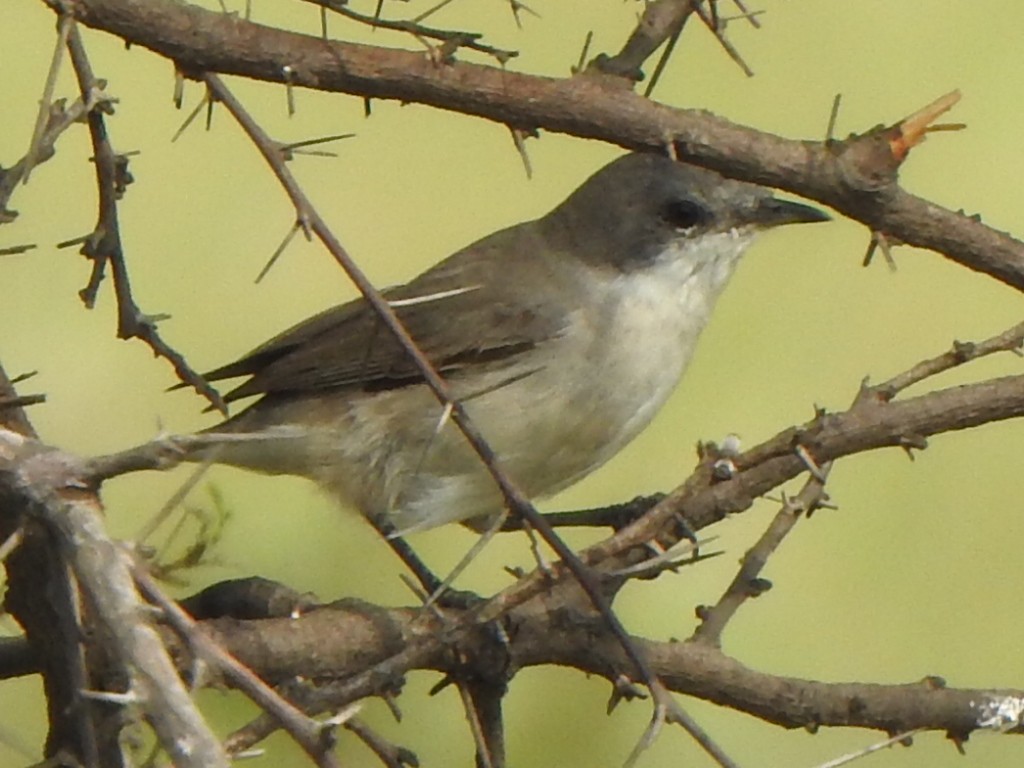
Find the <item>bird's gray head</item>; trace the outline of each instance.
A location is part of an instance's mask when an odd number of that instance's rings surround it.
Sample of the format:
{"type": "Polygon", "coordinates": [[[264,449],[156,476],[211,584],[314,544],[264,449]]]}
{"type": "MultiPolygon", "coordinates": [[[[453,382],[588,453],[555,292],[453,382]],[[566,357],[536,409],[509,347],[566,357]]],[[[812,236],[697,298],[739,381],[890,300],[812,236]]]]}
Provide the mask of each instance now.
{"type": "Polygon", "coordinates": [[[760,186],[728,179],[712,171],[677,162],[658,154],[632,153],[619,158],[594,174],[543,220],[552,238],[570,240],[574,251],[593,263],[609,265],[623,271],[643,268],[664,253],[669,246],[685,248],[687,243],[708,242],[707,235],[732,235],[744,246],[756,231],[784,224],[825,221],[830,217],[817,209],[799,203],[774,198],[770,189],[760,186]]]}

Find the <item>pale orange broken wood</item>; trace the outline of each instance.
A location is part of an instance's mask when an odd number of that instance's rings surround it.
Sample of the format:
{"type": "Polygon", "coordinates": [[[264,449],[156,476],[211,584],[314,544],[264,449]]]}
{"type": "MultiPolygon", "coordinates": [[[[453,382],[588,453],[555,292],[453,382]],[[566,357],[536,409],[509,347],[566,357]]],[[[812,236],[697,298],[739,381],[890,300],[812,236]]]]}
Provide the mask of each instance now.
{"type": "Polygon", "coordinates": [[[963,124],[931,124],[940,116],[951,109],[961,98],[960,90],[954,90],[937,99],[894,126],[897,130],[889,141],[893,156],[898,162],[902,162],[911,149],[925,139],[927,133],[938,131],[961,130],[967,126],[963,124]]]}

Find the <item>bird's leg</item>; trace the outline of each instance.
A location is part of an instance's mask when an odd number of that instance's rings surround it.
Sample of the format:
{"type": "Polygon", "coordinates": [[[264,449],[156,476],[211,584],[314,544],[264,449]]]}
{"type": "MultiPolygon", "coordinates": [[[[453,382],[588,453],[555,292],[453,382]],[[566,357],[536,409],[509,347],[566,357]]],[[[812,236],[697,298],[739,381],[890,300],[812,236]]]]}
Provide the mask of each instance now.
{"type": "Polygon", "coordinates": [[[400,536],[396,535],[394,526],[385,520],[370,518],[370,522],[392,550],[413,574],[416,579],[427,594],[432,594],[440,587],[442,582],[415,552],[406,540],[400,536]]]}
{"type": "Polygon", "coordinates": [[[412,573],[428,597],[443,607],[465,610],[479,603],[483,599],[478,595],[469,591],[450,589],[446,581],[438,577],[420,558],[405,539],[396,535],[394,527],[388,521],[371,519],[371,523],[392,550],[412,573]]]}

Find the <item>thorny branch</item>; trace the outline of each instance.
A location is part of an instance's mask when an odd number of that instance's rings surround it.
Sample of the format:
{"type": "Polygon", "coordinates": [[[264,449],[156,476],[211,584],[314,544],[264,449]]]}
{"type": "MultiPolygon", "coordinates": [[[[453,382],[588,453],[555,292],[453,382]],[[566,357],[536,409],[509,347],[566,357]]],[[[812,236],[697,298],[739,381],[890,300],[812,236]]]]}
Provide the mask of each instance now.
{"type": "Polygon", "coordinates": [[[921,362],[904,372],[888,380],[872,386],[868,389],[880,400],[888,401],[909,387],[926,379],[976,359],[1001,352],[1008,351],[1020,356],[1024,341],[1024,323],[1020,323],[995,336],[980,342],[954,342],[950,350],[933,358],[921,362]]]}
{"type": "MultiPolygon", "coordinates": [[[[1024,243],[961,212],[954,212],[905,192],[896,183],[896,166],[884,162],[892,157],[887,146],[869,151],[876,133],[825,143],[789,140],[741,126],[702,111],[669,108],[592,77],[555,78],[526,75],[499,68],[457,61],[443,66],[418,53],[320,39],[266,27],[168,0],[150,0],[143,11],[131,13],[124,7],[130,0],[77,0],[72,11],[80,21],[171,58],[186,72],[215,72],[351,95],[425,104],[510,125],[542,129],[610,142],[631,149],[661,150],[672,144],[681,157],[738,178],[784,189],[824,203],[875,230],[885,232],[905,244],[934,250],[961,264],[1024,290],[1024,243]],[[193,30],[187,37],[172,30],[193,30]]],[[[61,0],[45,0],[56,7],[61,0]]]]}
{"type": "MultiPolygon", "coordinates": [[[[118,217],[117,203],[132,180],[125,156],[114,151],[109,139],[100,105],[110,108],[108,103],[101,101],[86,114],[92,144],[98,191],[99,207],[98,220],[94,230],[85,240],[81,253],[93,261],[93,269],[88,284],[79,294],[87,307],[92,308],[107,265],[112,272],[118,311],[118,337],[124,339],[138,338],[150,347],[157,356],[166,359],[173,367],[179,378],[192,386],[220,411],[226,413],[226,406],[220,396],[186,361],[184,357],[161,339],[156,327],[157,318],[143,313],[135,302],[126,265],[118,217]]],[[[91,93],[103,87],[94,76],[77,28],[72,25],[68,37],[68,47],[83,99],[88,103],[91,93]]]]}
{"type": "MultiPolygon", "coordinates": [[[[3,609],[19,621],[32,645],[28,649],[29,669],[41,669],[50,727],[47,744],[59,744],[88,768],[97,765],[101,749],[82,693],[88,686],[89,675],[78,639],[80,633],[77,596],[68,575],[67,564],[52,536],[31,521],[20,503],[10,498],[10,489],[0,480],[0,529],[4,538],[2,562],[8,574],[3,609]]],[[[0,461],[24,438],[36,439],[37,435],[20,404],[14,383],[0,366],[0,396],[10,404],[0,408],[0,427],[11,430],[1,442],[0,461]]]]}

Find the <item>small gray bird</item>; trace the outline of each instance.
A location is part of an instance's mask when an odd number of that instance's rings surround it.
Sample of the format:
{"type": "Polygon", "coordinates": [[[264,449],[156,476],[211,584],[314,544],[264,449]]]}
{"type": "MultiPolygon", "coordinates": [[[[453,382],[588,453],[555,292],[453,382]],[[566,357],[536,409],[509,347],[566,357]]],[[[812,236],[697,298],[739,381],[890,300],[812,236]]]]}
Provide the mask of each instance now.
{"type": "MultiPolygon", "coordinates": [[[[650,422],[680,380],[716,300],[757,231],[785,224],[826,221],[829,216],[812,207],[774,198],[769,190],[653,154],[628,154],[599,170],[547,216],[496,232],[459,251],[409,282],[384,293],[417,344],[447,381],[496,454],[503,470],[530,498],[546,497],[575,483],[614,456],[650,422]]],[[[484,526],[504,509],[501,493],[409,359],[363,299],[328,310],[283,333],[236,362],[208,373],[208,380],[250,377],[226,396],[227,402],[258,395],[259,401],[208,432],[254,435],[254,439],[225,443],[213,460],[271,474],[287,473],[308,477],[369,518],[380,529],[406,533],[458,520],[484,526]]]]}

